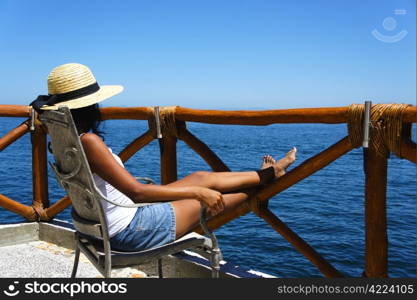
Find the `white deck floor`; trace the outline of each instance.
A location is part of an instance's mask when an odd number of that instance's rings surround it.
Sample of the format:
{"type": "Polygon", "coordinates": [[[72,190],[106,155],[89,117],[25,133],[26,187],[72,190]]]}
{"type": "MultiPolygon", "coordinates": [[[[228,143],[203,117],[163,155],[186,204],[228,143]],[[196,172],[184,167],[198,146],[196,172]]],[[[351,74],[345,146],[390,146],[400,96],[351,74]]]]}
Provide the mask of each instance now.
{"type": "MultiPolygon", "coordinates": [[[[74,259],[74,230],[69,227],[67,222],[58,220],[54,223],[25,223],[0,225],[0,264],[1,268],[0,277],[7,278],[70,278],[74,259]]],[[[191,251],[179,256],[167,256],[163,258],[163,269],[164,277],[171,278],[211,278],[211,270],[209,262],[191,251]]],[[[137,278],[156,277],[157,273],[156,261],[151,261],[142,265],[125,268],[113,269],[111,277],[116,278],[137,278]]],[[[242,270],[238,267],[221,261],[221,277],[273,277],[267,274],[253,271],[242,270]]],[[[101,278],[102,276],[85,256],[81,253],[77,274],[77,278],[101,278]]]]}
{"type": "MultiPolygon", "coordinates": [[[[0,277],[41,278],[46,278],[50,277],[57,278],[69,278],[72,270],[74,258],[74,250],[69,249],[44,241],[33,241],[20,244],[6,246],[0,247],[0,264],[2,268],[2,272],[0,272],[0,277]]],[[[102,276],[88,260],[85,256],[81,254],[77,273],[77,277],[88,278],[102,278],[102,276]]],[[[148,277],[145,273],[134,268],[124,268],[122,269],[116,269],[112,271],[112,277],[130,277],[139,278],[148,277]]]]}

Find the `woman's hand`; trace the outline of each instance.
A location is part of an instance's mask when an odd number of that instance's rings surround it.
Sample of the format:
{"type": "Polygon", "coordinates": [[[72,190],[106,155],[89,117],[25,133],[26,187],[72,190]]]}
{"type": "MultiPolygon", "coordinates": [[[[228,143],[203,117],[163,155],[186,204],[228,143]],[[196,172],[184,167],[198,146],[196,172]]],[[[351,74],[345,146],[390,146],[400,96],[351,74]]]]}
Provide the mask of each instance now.
{"type": "Polygon", "coordinates": [[[208,188],[200,187],[197,193],[197,200],[199,200],[203,205],[204,206],[208,208],[212,214],[216,214],[221,212],[223,211],[225,206],[223,197],[221,193],[217,191],[208,188]]]}

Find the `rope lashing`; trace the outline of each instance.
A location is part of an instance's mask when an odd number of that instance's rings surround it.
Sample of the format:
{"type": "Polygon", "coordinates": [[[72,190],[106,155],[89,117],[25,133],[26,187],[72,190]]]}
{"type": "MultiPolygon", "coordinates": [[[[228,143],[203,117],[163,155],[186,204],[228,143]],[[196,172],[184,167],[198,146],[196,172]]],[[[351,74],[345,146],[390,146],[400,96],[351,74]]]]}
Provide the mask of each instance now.
{"type": "MultiPolygon", "coordinates": [[[[178,137],[177,127],[175,117],[175,113],[177,106],[162,106],[160,107],[159,108],[159,118],[162,134],[162,136],[171,136],[178,137]]],[[[154,113],[155,109],[154,107],[150,107],[149,110],[150,111],[149,126],[152,131],[152,132],[156,132],[155,124],[156,124],[154,113]]]]}
{"type": "MultiPolygon", "coordinates": [[[[411,124],[403,124],[403,113],[410,104],[377,104],[372,106],[370,120],[371,120],[370,143],[372,148],[381,156],[388,157],[389,152],[393,152],[401,158],[403,157],[401,153],[401,142],[404,137],[410,137],[411,133],[411,124]]],[[[364,105],[360,104],[353,104],[349,106],[347,123],[348,127],[349,139],[352,146],[356,148],[362,146],[363,134],[363,127],[364,105]]]]}
{"type": "Polygon", "coordinates": [[[42,220],[43,221],[49,220],[50,218],[47,214],[41,203],[37,202],[34,202],[32,206],[38,217],[38,221],[42,220]]]}
{"type": "Polygon", "coordinates": [[[162,131],[165,135],[173,136],[178,137],[177,127],[176,124],[175,117],[175,113],[177,106],[168,106],[164,107],[160,107],[160,116],[162,131]]]}

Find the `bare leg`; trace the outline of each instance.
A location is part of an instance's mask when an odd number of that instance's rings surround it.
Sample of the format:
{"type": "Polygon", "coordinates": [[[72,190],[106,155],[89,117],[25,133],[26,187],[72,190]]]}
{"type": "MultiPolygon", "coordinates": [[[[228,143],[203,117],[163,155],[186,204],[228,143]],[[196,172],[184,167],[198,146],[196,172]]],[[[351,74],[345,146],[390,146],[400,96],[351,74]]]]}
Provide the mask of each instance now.
{"type": "MultiPolygon", "coordinates": [[[[197,172],[170,184],[170,186],[200,186],[215,189],[223,193],[228,191],[242,189],[259,184],[260,180],[258,174],[254,171],[248,172],[197,172]]],[[[172,202],[176,218],[176,237],[179,238],[194,228],[199,223],[201,205],[200,201],[193,199],[185,199],[172,202]]],[[[265,165],[264,167],[274,166],[275,177],[279,177],[285,175],[285,170],[295,159],[296,150],[294,147],[284,158],[276,162],[270,156],[266,162],[273,165],[265,165]]],[[[241,203],[248,199],[248,193],[242,192],[225,194],[223,196],[225,207],[222,214],[234,209],[241,203]]]]}
{"type": "Polygon", "coordinates": [[[260,179],[258,175],[255,171],[243,172],[214,172],[198,171],[167,185],[172,186],[198,186],[210,188],[218,191],[224,193],[238,190],[254,186],[260,184],[260,179]]]}
{"type": "MultiPolygon", "coordinates": [[[[213,189],[223,193],[226,192],[230,192],[252,187],[260,183],[259,175],[255,171],[241,172],[210,172],[198,171],[168,185],[173,186],[200,186],[213,189]]],[[[276,178],[283,176],[287,167],[295,161],[296,149],[294,148],[286,154],[286,156],[278,161],[269,156],[266,163],[263,164],[263,167],[273,166],[276,178]]]]}
{"type": "MultiPolygon", "coordinates": [[[[198,200],[192,199],[185,199],[183,200],[173,201],[172,204],[174,208],[176,219],[176,238],[178,238],[189,232],[191,230],[198,225],[200,218],[200,214],[201,204],[198,200]]],[[[242,192],[242,193],[225,194],[223,197],[225,204],[225,208],[222,214],[228,211],[232,210],[244,201],[248,199],[248,195],[242,192]]]]}

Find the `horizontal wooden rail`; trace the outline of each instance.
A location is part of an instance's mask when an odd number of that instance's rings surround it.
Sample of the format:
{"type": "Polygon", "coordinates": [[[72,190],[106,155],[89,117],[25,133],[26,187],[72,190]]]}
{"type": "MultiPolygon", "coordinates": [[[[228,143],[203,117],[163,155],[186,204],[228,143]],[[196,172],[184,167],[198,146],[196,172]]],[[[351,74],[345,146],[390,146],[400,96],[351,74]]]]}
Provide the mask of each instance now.
{"type": "MultiPolygon", "coordinates": [[[[175,113],[176,120],[216,124],[253,125],[267,125],[277,123],[326,123],[331,124],[346,123],[348,119],[347,117],[348,107],[307,108],[251,111],[241,110],[237,111],[215,110],[200,110],[181,107],[177,107],[175,113]]],[[[107,107],[102,109],[102,120],[113,119],[124,119],[147,120],[152,113],[151,109],[147,107],[132,107],[128,108],[112,107],[107,107]]],[[[403,117],[404,122],[412,123],[417,121],[417,107],[411,106],[405,110],[403,117]]]]}
{"type": "MultiPolygon", "coordinates": [[[[347,122],[347,115],[348,107],[301,108],[297,109],[289,109],[267,110],[252,111],[242,110],[237,111],[217,110],[203,110],[177,107],[175,114],[177,119],[183,121],[199,122],[211,124],[261,125],[266,125],[276,123],[325,123],[334,124],[347,122]]],[[[152,112],[152,107],[103,107],[101,110],[103,120],[117,119],[148,120],[152,112]]],[[[25,105],[0,105],[0,117],[30,117],[30,107],[25,105]]],[[[404,111],[403,118],[403,122],[413,123],[417,122],[417,106],[410,106],[404,111]]]]}
{"type": "Polygon", "coordinates": [[[30,117],[30,112],[31,110],[29,106],[23,105],[0,105],[0,117],[30,117]]]}
{"type": "Polygon", "coordinates": [[[119,119],[143,120],[147,120],[152,116],[153,112],[151,107],[104,107],[100,109],[102,120],[119,119]]]}
{"type": "Polygon", "coordinates": [[[248,125],[266,125],[276,123],[345,123],[347,120],[347,107],[325,108],[290,109],[271,110],[249,111],[242,110],[240,111],[202,110],[193,109],[178,107],[175,114],[177,119],[184,121],[201,122],[211,124],[225,124],[248,125]]]}

